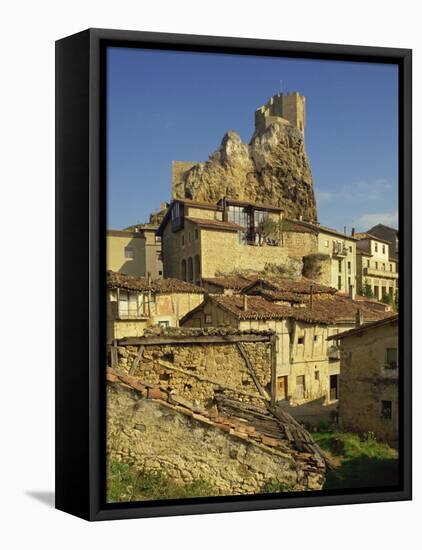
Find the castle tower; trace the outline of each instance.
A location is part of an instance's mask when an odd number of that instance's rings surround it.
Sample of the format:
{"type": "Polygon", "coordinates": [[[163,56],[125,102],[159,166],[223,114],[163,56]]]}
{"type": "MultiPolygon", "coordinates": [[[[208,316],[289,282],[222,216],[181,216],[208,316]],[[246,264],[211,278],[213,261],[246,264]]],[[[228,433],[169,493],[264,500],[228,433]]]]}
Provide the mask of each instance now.
{"type": "Polygon", "coordinates": [[[272,96],[268,102],[256,110],[255,115],[255,130],[259,132],[263,131],[271,123],[276,122],[293,125],[304,135],[306,121],[305,116],[306,107],[305,106],[306,98],[297,92],[293,92],[286,94],[280,93],[272,96]]]}

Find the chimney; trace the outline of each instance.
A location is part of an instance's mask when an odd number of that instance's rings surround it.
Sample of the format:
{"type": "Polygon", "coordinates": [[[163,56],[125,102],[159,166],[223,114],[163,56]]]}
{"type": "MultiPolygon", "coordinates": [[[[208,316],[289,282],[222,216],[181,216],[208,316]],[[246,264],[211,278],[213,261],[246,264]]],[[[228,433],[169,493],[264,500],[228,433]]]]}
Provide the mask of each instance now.
{"type": "Polygon", "coordinates": [[[356,228],[352,227],[351,234],[352,237],[354,237],[355,233],[355,229],[356,228]]]}
{"type": "Polygon", "coordinates": [[[248,297],[245,293],[243,296],[243,311],[247,311],[248,309],[248,297]]]}
{"type": "Polygon", "coordinates": [[[359,327],[363,325],[363,317],[361,309],[359,307],[356,312],[356,327],[359,327]]]}

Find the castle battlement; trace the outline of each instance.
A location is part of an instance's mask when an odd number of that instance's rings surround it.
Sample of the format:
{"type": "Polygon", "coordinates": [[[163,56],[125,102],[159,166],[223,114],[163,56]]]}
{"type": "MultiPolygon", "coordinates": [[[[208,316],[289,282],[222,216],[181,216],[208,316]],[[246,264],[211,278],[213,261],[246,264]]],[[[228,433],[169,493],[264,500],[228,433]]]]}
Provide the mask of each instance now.
{"type": "Polygon", "coordinates": [[[275,122],[293,125],[304,135],[306,121],[305,116],[306,107],[305,106],[306,98],[297,92],[287,93],[287,94],[280,93],[271,97],[267,103],[257,109],[255,113],[255,130],[258,132],[264,131],[271,123],[275,122]]]}

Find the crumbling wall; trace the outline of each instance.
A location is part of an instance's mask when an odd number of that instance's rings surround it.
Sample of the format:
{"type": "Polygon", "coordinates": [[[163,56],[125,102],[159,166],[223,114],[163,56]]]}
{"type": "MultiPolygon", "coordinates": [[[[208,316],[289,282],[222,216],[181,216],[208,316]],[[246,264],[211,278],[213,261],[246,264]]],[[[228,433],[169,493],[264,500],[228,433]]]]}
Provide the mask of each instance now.
{"type": "Polygon", "coordinates": [[[324,480],[324,467],[318,466],[310,455],[287,448],[282,450],[268,447],[240,434],[236,436],[230,426],[218,427],[206,418],[201,419],[193,413],[189,415],[183,413],[175,406],[140,397],[134,391],[118,386],[107,385],[107,445],[108,457],[132,465],[136,468],[151,472],[159,472],[176,482],[183,484],[201,480],[206,481],[221,495],[258,493],[266,484],[277,481],[288,491],[321,490],[324,480]]]}
{"type": "MultiPolygon", "coordinates": [[[[132,368],[141,346],[125,346],[121,345],[117,347],[117,368],[122,372],[130,373],[145,382],[156,384],[173,391],[186,399],[198,401],[201,406],[212,407],[215,395],[223,393],[227,396],[246,403],[262,404],[265,400],[260,393],[236,344],[231,342],[225,343],[195,344],[189,343],[145,345],[142,357],[135,369],[132,368]]],[[[271,346],[269,342],[249,342],[242,344],[250,360],[259,383],[267,392],[268,400],[270,396],[271,370],[271,346]]]]}

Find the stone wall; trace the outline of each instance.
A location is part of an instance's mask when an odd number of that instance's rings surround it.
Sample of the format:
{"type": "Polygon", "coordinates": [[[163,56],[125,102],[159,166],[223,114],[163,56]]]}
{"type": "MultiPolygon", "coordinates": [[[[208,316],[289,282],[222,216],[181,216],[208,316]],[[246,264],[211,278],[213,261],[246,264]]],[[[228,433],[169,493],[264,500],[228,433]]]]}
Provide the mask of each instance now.
{"type": "Polygon", "coordinates": [[[393,445],[398,445],[399,421],[399,414],[398,369],[385,369],[385,349],[390,348],[398,348],[398,333],[397,326],[390,325],[372,329],[354,336],[350,336],[341,340],[341,356],[339,418],[343,429],[361,433],[374,432],[377,438],[388,442],[393,445]],[[392,402],[392,418],[381,418],[381,404],[383,400],[392,402]]]}
{"type": "Polygon", "coordinates": [[[306,255],[316,253],[318,250],[318,238],[316,234],[291,231],[283,231],[283,247],[286,249],[289,256],[297,258],[302,258],[306,255]]]}
{"type": "Polygon", "coordinates": [[[332,286],[332,260],[329,255],[320,253],[313,253],[303,257],[303,276],[304,276],[320,284],[328,286],[332,286]]]}
{"type": "MultiPolygon", "coordinates": [[[[222,394],[245,403],[262,404],[265,399],[261,396],[247,367],[236,345],[232,343],[214,344],[183,344],[146,345],[142,357],[136,369],[130,373],[144,381],[174,391],[179,395],[192,401],[196,401],[202,406],[211,407],[216,394],[222,394]]],[[[255,342],[242,344],[252,364],[258,380],[270,398],[271,364],[271,348],[269,342],[255,342]]],[[[139,351],[139,346],[118,346],[117,350],[119,371],[128,373],[139,351]]]]}
{"type": "Polygon", "coordinates": [[[209,419],[161,401],[142,398],[136,392],[121,386],[109,384],[107,390],[107,457],[126,463],[148,472],[159,472],[177,483],[183,484],[201,480],[209,483],[217,494],[224,495],[259,493],[266,484],[276,481],[283,485],[286,491],[320,490],[324,481],[324,465],[311,455],[295,451],[288,447],[279,449],[269,447],[243,434],[235,435],[229,424],[216,425],[209,419]]]}

